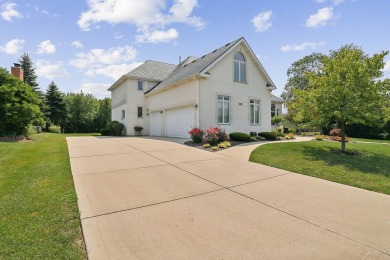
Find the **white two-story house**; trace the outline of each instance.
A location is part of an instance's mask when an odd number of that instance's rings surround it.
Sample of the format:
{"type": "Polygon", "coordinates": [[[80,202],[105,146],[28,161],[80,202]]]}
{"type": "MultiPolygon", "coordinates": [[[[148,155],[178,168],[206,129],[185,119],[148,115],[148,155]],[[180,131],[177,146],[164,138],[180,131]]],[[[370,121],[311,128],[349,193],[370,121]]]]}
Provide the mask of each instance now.
{"type": "Polygon", "coordinates": [[[139,126],[143,127],[142,135],[177,137],[189,137],[188,132],[192,127],[208,128],[218,126],[224,128],[227,133],[236,132],[252,132],[271,131],[271,114],[272,92],[276,87],[260,62],[244,38],[240,38],[198,58],[189,57],[178,65],[169,64],[155,61],[147,61],[119,79],[108,89],[112,95],[112,119],[122,122],[125,126],[125,134],[130,135],[135,135],[134,126],[139,126]]]}

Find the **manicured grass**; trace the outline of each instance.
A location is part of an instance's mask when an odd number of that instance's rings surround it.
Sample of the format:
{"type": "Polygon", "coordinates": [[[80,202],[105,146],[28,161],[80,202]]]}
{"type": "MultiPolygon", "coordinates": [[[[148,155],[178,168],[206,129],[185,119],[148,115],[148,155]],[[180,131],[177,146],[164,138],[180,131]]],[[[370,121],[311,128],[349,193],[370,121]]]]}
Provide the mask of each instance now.
{"type": "Polygon", "coordinates": [[[390,144],[390,140],[385,140],[373,139],[357,138],[350,138],[351,141],[369,142],[378,143],[386,143],[390,144]]]}
{"type": "Polygon", "coordinates": [[[42,133],[33,137],[36,141],[30,141],[6,143],[0,143],[0,259],[86,259],[86,253],[81,228],[76,196],[72,178],[65,135],[42,133]]]}
{"type": "Polygon", "coordinates": [[[340,143],[328,141],[310,141],[308,142],[286,143],[273,143],[264,145],[257,148],[253,151],[250,157],[250,161],[267,165],[306,175],[361,188],[383,193],[390,195],[390,145],[351,143],[347,144],[347,150],[363,153],[362,156],[341,155],[330,151],[332,149],[340,149],[340,143]]]}

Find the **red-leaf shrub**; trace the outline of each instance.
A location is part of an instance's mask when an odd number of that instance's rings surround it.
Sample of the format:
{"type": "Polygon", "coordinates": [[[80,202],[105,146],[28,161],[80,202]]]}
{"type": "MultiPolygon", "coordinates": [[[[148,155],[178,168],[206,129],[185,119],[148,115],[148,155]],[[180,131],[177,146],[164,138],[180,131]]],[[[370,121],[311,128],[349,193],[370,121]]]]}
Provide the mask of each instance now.
{"type": "Polygon", "coordinates": [[[205,130],[204,138],[204,142],[209,143],[212,145],[216,144],[220,142],[226,141],[228,138],[228,137],[224,129],[217,127],[211,127],[205,130]]]}
{"type": "Polygon", "coordinates": [[[197,128],[193,128],[187,133],[189,134],[191,138],[194,143],[201,143],[202,141],[202,140],[204,133],[201,129],[197,128]]]}

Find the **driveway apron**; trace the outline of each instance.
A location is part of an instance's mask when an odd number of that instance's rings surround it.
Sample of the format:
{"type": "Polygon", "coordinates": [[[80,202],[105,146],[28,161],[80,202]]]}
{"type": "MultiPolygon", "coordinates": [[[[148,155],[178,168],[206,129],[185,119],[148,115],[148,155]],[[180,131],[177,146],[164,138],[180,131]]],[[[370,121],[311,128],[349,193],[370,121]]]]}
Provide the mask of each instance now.
{"type": "Polygon", "coordinates": [[[173,142],[137,137],[67,137],[72,172],[77,195],[83,231],[89,259],[315,259],[390,259],[390,196],[364,190],[293,173],[243,160],[238,148],[232,147],[224,153],[212,153],[173,142]]]}

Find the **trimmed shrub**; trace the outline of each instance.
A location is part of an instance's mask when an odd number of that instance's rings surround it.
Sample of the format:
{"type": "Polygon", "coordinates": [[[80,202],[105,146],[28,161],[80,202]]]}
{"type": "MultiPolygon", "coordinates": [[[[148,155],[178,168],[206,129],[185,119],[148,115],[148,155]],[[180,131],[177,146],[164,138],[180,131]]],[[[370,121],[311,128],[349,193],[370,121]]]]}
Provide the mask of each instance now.
{"type": "Polygon", "coordinates": [[[256,137],[251,136],[250,141],[257,141],[256,137]]]}
{"type": "Polygon", "coordinates": [[[102,129],[101,131],[100,129],[100,134],[103,136],[107,136],[111,135],[111,132],[107,129],[102,129]]]}
{"type": "Polygon", "coordinates": [[[232,132],[234,133],[230,133],[229,136],[231,140],[238,141],[249,142],[251,140],[251,136],[245,133],[239,132],[232,132]]]}
{"type": "Polygon", "coordinates": [[[212,146],[208,143],[207,143],[202,146],[205,148],[210,148],[212,146]]]}
{"type": "Polygon", "coordinates": [[[267,140],[277,140],[277,133],[275,132],[262,132],[258,133],[258,135],[266,139],[267,140]]]}
{"type": "Polygon", "coordinates": [[[275,132],[278,138],[279,137],[283,137],[286,135],[284,133],[280,132],[275,132]]]}
{"type": "Polygon", "coordinates": [[[116,136],[120,136],[124,128],[124,124],[117,122],[119,123],[116,123],[112,124],[112,134],[116,136]]]}
{"type": "Polygon", "coordinates": [[[316,135],[314,136],[315,140],[320,141],[321,141],[327,138],[325,135],[316,135]]]}
{"type": "Polygon", "coordinates": [[[113,132],[113,127],[112,129],[113,124],[118,123],[120,122],[115,120],[113,121],[111,121],[106,124],[106,129],[110,131],[112,134],[113,132]]]}
{"type": "Polygon", "coordinates": [[[252,137],[256,137],[257,135],[257,133],[255,132],[250,132],[250,136],[252,137]]]}

